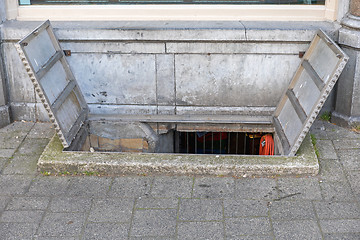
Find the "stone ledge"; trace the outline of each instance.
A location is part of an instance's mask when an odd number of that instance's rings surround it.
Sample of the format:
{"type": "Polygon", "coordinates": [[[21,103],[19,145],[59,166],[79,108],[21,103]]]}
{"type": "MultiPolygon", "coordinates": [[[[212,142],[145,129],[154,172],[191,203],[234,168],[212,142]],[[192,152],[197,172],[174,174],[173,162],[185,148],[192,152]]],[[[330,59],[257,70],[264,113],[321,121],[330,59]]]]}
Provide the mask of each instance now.
{"type": "MultiPolygon", "coordinates": [[[[340,26],[336,23],[326,22],[288,22],[236,21],[161,21],[116,21],[112,22],[106,21],[97,21],[90,24],[86,21],[80,22],[60,22],[54,21],[52,24],[60,41],[100,41],[98,40],[137,41],[275,41],[298,42],[307,42],[311,41],[316,31],[320,28],[330,35],[335,40],[337,40],[337,32],[340,26]]],[[[42,23],[41,22],[25,21],[7,21],[2,26],[2,36],[5,41],[18,41],[42,23]]]]}
{"type": "Polygon", "coordinates": [[[196,155],[174,154],[154,154],[132,153],[101,153],[79,152],[66,152],[62,151],[63,147],[56,134],[51,140],[40,157],[38,164],[38,171],[54,173],[68,172],[72,174],[78,173],[91,172],[107,175],[138,174],[146,174],[153,175],[160,174],[183,175],[206,175],[242,177],[245,176],[276,176],[299,175],[316,175],[319,171],[319,165],[309,134],[304,140],[297,154],[295,157],[279,156],[270,156],[266,157],[262,156],[228,155],[196,155]]]}

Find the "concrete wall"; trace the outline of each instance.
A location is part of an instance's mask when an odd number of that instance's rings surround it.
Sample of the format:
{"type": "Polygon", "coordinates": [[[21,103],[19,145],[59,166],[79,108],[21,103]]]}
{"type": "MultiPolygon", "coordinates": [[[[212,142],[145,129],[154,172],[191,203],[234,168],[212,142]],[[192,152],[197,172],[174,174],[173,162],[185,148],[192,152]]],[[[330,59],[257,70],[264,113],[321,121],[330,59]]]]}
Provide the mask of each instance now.
{"type": "MultiPolygon", "coordinates": [[[[89,104],[91,112],[102,113],[140,113],[153,114],[218,113],[233,114],[241,112],[255,114],[271,114],[300,62],[299,52],[305,51],[318,28],[325,30],[333,39],[337,40],[338,25],[325,22],[149,22],[94,22],[90,24],[82,22],[52,22],[63,49],[70,49],[73,53],[67,59],[75,75],[86,100],[89,104]]],[[[15,42],[30,32],[41,23],[12,21],[3,24],[2,31],[6,70],[12,112],[14,120],[48,120],[45,110],[35,93],[31,83],[14,47],[15,42]]],[[[332,110],[333,94],[324,108],[332,110]]]]}

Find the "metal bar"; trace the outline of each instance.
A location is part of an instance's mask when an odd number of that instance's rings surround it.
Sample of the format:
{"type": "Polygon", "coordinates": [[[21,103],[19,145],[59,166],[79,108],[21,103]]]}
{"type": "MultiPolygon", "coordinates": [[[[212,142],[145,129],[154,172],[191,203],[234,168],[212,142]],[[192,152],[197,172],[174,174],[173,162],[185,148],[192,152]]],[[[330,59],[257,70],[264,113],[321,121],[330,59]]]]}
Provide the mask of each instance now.
{"type": "Polygon", "coordinates": [[[287,155],[290,150],[290,144],[288,138],[287,138],[283,129],[278,119],[279,118],[274,117],[274,124],[276,131],[276,132],[278,135],[282,145],[283,145],[284,152],[283,154],[287,155]]]}
{"type": "Polygon", "coordinates": [[[67,98],[71,92],[72,92],[76,85],[76,82],[74,81],[70,81],[64,89],[59,96],[54,102],[51,106],[51,110],[55,113],[57,112],[59,108],[67,98]]]}
{"type": "Polygon", "coordinates": [[[194,133],[195,147],[195,152],[194,152],[196,155],[197,151],[197,134],[195,131],[194,133]]]}
{"type": "Polygon", "coordinates": [[[212,131],[211,135],[212,134],[211,148],[211,152],[213,155],[214,151],[214,134],[212,131]]]}
{"type": "Polygon", "coordinates": [[[56,53],[40,68],[36,73],[36,74],[38,78],[39,79],[43,78],[46,73],[50,70],[59,59],[61,59],[62,55],[63,54],[59,51],[56,51],[56,53]]]}
{"type": "Polygon", "coordinates": [[[227,140],[228,138],[228,155],[230,152],[230,145],[231,137],[230,139],[231,135],[229,134],[231,134],[229,131],[227,138],[228,136],[227,140]]]}
{"type": "Polygon", "coordinates": [[[324,88],[325,84],[324,83],[317,73],[308,61],[309,60],[304,60],[302,63],[302,65],[303,67],[314,82],[320,91],[324,88]]]}
{"type": "Polygon", "coordinates": [[[236,132],[236,141],[235,154],[238,154],[238,132],[236,132]]]}
{"type": "Polygon", "coordinates": [[[205,134],[203,137],[203,154],[207,153],[205,151],[206,146],[205,145],[205,134]]]}
{"type": "Polygon", "coordinates": [[[83,109],[79,115],[75,122],[71,127],[68,133],[64,136],[69,144],[70,147],[71,143],[72,142],[80,127],[85,121],[87,116],[87,109],[83,109]]]}
{"type": "Polygon", "coordinates": [[[186,132],[186,143],[187,155],[189,152],[189,134],[190,133],[186,132]]]}
{"type": "Polygon", "coordinates": [[[49,27],[50,26],[50,22],[48,19],[46,22],[42,24],[25,37],[23,40],[21,40],[20,44],[23,46],[27,46],[28,42],[29,42],[34,38],[37,36],[38,36],[39,32],[40,32],[49,27]]]}
{"type": "Polygon", "coordinates": [[[254,146],[255,134],[253,134],[252,143],[252,148],[251,152],[252,150],[252,154],[253,156],[255,151],[254,146]]]}
{"type": "Polygon", "coordinates": [[[296,112],[302,123],[306,121],[307,117],[307,116],[299,101],[296,97],[294,93],[291,89],[288,89],[286,93],[292,105],[296,112]]]}
{"type": "Polygon", "coordinates": [[[220,145],[220,155],[222,153],[221,149],[222,151],[222,132],[220,132],[220,143],[219,141],[220,145]]]}
{"type": "Polygon", "coordinates": [[[246,154],[246,133],[244,133],[244,154],[246,154]]]}

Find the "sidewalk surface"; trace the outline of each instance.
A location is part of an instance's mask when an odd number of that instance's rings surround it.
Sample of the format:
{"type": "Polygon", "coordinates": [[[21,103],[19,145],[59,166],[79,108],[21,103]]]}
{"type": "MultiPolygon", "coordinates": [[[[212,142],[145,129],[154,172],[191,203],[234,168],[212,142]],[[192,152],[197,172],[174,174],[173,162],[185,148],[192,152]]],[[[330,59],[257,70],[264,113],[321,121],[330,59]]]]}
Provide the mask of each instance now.
{"type": "Polygon", "coordinates": [[[315,177],[262,178],[243,178],[239,179],[219,177],[139,176],[110,177],[84,176],[46,176],[36,171],[36,163],[42,151],[54,133],[49,123],[16,122],[0,130],[0,239],[167,239],[302,239],[360,239],[360,135],[326,122],[316,121],[311,131],[316,137],[320,155],[321,173],[315,177]]]}

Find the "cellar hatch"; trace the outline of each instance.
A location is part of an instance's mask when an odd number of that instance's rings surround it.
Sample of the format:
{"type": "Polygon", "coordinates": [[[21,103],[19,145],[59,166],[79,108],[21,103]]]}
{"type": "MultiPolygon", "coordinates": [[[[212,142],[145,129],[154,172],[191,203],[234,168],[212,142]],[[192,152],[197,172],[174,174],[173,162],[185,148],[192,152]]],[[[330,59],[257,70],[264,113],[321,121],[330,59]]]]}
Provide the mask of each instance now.
{"type": "Polygon", "coordinates": [[[95,114],[90,111],[79,86],[73,74],[49,21],[46,21],[19,42],[17,46],[20,57],[31,80],[44,106],[64,148],[70,151],[78,151],[82,150],[95,151],[169,153],[198,154],[234,154],[257,155],[262,142],[260,138],[266,135],[273,139],[274,155],[294,156],[301,144],[335,84],[348,59],[345,53],[321,29],[316,33],[298,68],[288,86],[284,92],[273,114],[264,116],[253,114],[242,115],[235,112],[230,115],[216,115],[212,114],[204,115],[191,114],[175,115],[149,115],[123,114],[105,115],[95,114]]]}

